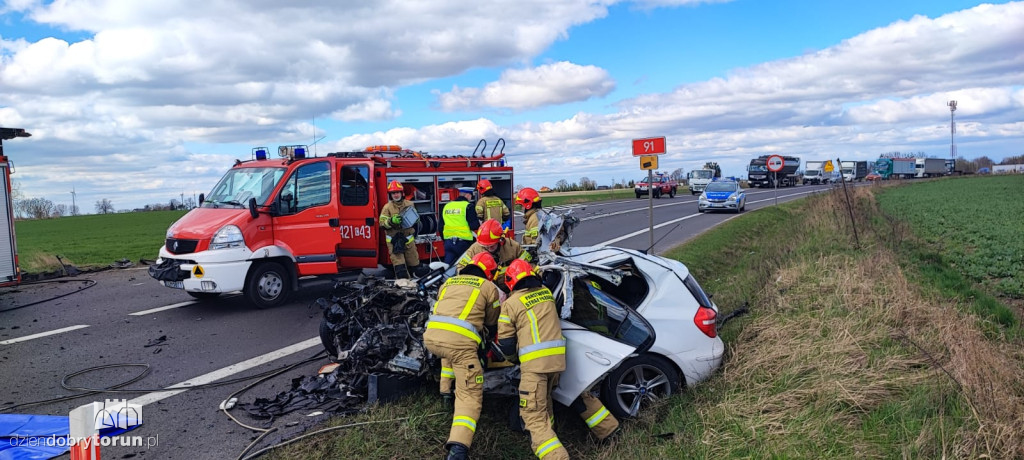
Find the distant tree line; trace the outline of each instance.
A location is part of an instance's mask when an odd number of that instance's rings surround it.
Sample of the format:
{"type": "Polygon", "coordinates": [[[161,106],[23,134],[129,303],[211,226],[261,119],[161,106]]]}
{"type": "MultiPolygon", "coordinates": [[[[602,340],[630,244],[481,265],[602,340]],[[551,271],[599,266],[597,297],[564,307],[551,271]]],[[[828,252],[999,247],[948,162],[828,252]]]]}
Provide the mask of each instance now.
{"type": "MultiPolygon", "coordinates": [[[[77,205],[71,206],[64,204],[56,204],[52,201],[44,197],[25,197],[17,181],[13,181],[11,198],[13,202],[13,210],[15,218],[22,219],[44,219],[57,218],[65,216],[75,216],[81,214],[80,209],[77,205]]],[[[195,200],[190,197],[185,199],[183,203],[176,199],[172,199],[166,203],[149,204],[141,208],[134,209],[128,212],[158,211],[190,209],[195,207],[195,200]]],[[[111,199],[103,198],[95,202],[94,209],[97,214],[107,214],[116,212],[111,199]]]]}

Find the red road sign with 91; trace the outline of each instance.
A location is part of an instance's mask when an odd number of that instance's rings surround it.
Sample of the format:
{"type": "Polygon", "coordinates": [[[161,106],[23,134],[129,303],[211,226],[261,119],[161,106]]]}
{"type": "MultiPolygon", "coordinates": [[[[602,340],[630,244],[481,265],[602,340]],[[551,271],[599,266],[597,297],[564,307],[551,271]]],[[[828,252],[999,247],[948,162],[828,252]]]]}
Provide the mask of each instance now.
{"type": "Polygon", "coordinates": [[[777,172],[782,170],[784,166],[784,160],[782,156],[777,155],[773,155],[768,157],[766,164],[768,170],[772,172],[777,172]]]}
{"type": "Polygon", "coordinates": [[[653,137],[655,138],[635,139],[632,142],[632,152],[633,156],[653,155],[664,154],[666,151],[666,147],[665,137],[653,137]]]}

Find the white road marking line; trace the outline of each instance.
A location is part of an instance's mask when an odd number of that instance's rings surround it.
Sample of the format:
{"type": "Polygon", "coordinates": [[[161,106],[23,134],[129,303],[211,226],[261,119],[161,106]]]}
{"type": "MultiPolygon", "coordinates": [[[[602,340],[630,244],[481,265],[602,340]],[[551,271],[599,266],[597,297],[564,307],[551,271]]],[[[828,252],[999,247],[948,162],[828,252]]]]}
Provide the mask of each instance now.
{"type": "Polygon", "coordinates": [[[132,404],[148,405],[156,402],[187,391],[193,386],[210,383],[256,367],[283,357],[317,346],[321,346],[320,337],[315,337],[250,359],[236,364],[231,365],[168,387],[166,391],[149,393],[133,399],[128,402],[132,404]]]}
{"type": "Polygon", "coordinates": [[[197,301],[187,301],[178,303],[165,306],[137,312],[131,313],[128,315],[135,316],[140,316],[158,312],[178,308],[188,306],[197,303],[197,301]]]}
{"type": "Polygon", "coordinates": [[[5,345],[17,343],[48,336],[70,331],[89,327],[89,325],[76,325],[69,327],[35,334],[8,340],[0,341],[0,345],[5,345]]]}
{"type": "MultiPolygon", "coordinates": [[[[645,228],[645,229],[637,231],[593,245],[596,247],[604,247],[611,244],[649,232],[650,228],[645,228]]],[[[689,215],[658,224],[654,226],[654,229],[658,229],[684,220],[700,216],[701,213],[689,215]]],[[[807,194],[817,192],[817,190],[813,191],[802,192],[780,196],[782,198],[807,194]]],[[[747,204],[764,202],[773,200],[774,198],[749,202],[747,204]]]]}

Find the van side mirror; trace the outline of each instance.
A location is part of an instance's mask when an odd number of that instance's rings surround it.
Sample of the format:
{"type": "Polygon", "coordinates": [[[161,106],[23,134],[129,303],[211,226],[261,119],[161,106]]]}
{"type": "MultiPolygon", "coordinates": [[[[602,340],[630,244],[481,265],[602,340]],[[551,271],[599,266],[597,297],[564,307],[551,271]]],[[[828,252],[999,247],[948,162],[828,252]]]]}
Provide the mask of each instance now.
{"type": "Polygon", "coordinates": [[[258,216],[257,203],[255,197],[253,197],[249,199],[248,203],[248,207],[250,214],[253,219],[256,219],[258,216]]]}
{"type": "Polygon", "coordinates": [[[198,197],[198,205],[201,207],[205,200],[205,195],[204,193],[200,193],[198,197]]]}

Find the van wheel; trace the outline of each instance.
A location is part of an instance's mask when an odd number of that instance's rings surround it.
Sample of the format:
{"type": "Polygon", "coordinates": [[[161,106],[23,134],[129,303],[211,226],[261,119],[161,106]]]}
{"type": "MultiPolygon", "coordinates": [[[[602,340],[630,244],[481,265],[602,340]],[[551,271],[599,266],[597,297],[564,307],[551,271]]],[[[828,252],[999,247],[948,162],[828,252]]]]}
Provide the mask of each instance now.
{"type": "Polygon", "coordinates": [[[641,355],[625,361],[612,372],[601,384],[601,398],[608,409],[620,420],[637,416],[644,406],[657,402],[677,393],[681,388],[679,374],[671,363],[661,357],[652,355],[641,355]]]}
{"type": "Polygon", "coordinates": [[[670,189],[669,193],[669,197],[672,198],[674,198],[675,194],[675,189],[673,188],[674,189],[670,189]]]}
{"type": "Polygon", "coordinates": [[[285,302],[290,294],[289,279],[289,274],[286,268],[277,262],[265,262],[260,264],[251,272],[246,284],[245,293],[250,302],[260,309],[277,306],[285,302]]]}

